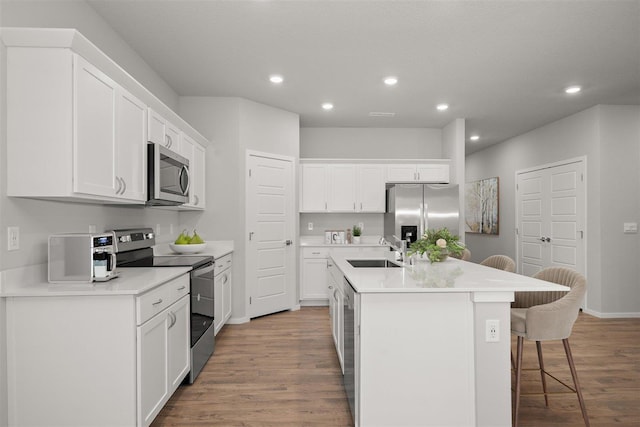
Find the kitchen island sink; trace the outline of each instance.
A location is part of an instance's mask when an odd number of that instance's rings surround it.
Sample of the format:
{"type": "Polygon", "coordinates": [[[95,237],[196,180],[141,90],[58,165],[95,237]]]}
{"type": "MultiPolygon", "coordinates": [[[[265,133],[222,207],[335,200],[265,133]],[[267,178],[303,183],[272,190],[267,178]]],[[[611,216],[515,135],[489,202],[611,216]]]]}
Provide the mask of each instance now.
{"type": "Polygon", "coordinates": [[[400,268],[401,266],[391,261],[384,259],[356,259],[352,260],[347,260],[348,263],[355,268],[400,268]]]}

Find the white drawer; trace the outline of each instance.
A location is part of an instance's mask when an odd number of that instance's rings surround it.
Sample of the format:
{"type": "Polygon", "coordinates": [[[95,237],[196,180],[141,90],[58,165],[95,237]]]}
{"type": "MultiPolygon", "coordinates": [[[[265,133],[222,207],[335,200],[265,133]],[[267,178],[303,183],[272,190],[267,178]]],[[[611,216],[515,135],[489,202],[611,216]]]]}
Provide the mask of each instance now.
{"type": "Polygon", "coordinates": [[[137,326],[142,324],[181,298],[189,293],[189,287],[190,277],[188,273],[171,281],[159,286],[144,294],[136,298],[136,313],[137,326]]]}
{"type": "Polygon", "coordinates": [[[308,247],[302,249],[302,257],[305,258],[327,258],[329,250],[328,248],[324,247],[308,247]]]}
{"type": "Polygon", "coordinates": [[[215,266],[216,275],[232,266],[232,255],[231,253],[222,257],[215,259],[215,266]]]}

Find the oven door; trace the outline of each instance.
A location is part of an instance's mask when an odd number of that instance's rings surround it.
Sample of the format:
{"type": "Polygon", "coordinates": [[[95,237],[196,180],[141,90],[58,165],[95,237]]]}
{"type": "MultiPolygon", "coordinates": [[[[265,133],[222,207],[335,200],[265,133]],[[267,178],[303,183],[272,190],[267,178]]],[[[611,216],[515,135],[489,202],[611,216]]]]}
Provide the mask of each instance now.
{"type": "Polygon", "coordinates": [[[211,263],[191,271],[191,369],[188,379],[189,383],[193,383],[195,379],[203,368],[214,351],[215,347],[214,320],[214,264],[211,263]]]}
{"type": "Polygon", "coordinates": [[[148,205],[177,205],[188,203],[189,199],[189,160],[177,154],[158,144],[153,143],[149,143],[147,156],[148,164],[148,178],[147,182],[148,188],[148,205]]]}

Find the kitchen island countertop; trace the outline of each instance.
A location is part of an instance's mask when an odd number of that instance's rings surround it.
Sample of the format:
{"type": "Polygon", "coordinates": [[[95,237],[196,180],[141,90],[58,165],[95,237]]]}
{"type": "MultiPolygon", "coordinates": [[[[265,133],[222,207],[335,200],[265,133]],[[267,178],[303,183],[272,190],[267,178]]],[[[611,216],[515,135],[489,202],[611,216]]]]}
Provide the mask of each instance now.
{"type": "MultiPolygon", "coordinates": [[[[388,293],[407,292],[412,293],[435,292],[482,292],[547,291],[567,291],[568,287],[536,279],[523,275],[512,273],[449,257],[445,261],[432,264],[428,261],[417,261],[412,265],[400,263],[404,268],[356,268],[349,264],[347,260],[360,259],[385,259],[380,253],[363,251],[351,254],[339,253],[330,253],[330,256],[357,292],[362,293],[388,293]]],[[[385,258],[394,261],[394,252],[388,252],[385,258]]]]}

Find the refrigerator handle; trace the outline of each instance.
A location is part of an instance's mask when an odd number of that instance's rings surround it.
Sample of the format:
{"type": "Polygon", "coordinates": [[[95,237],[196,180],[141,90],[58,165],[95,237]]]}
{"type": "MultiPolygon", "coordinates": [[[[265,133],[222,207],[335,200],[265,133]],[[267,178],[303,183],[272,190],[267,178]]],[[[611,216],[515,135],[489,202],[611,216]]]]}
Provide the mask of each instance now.
{"type": "Polygon", "coordinates": [[[420,212],[421,216],[420,221],[420,227],[419,234],[418,238],[420,238],[427,232],[427,228],[428,224],[427,222],[428,206],[423,196],[423,202],[421,205],[420,212]]]}

